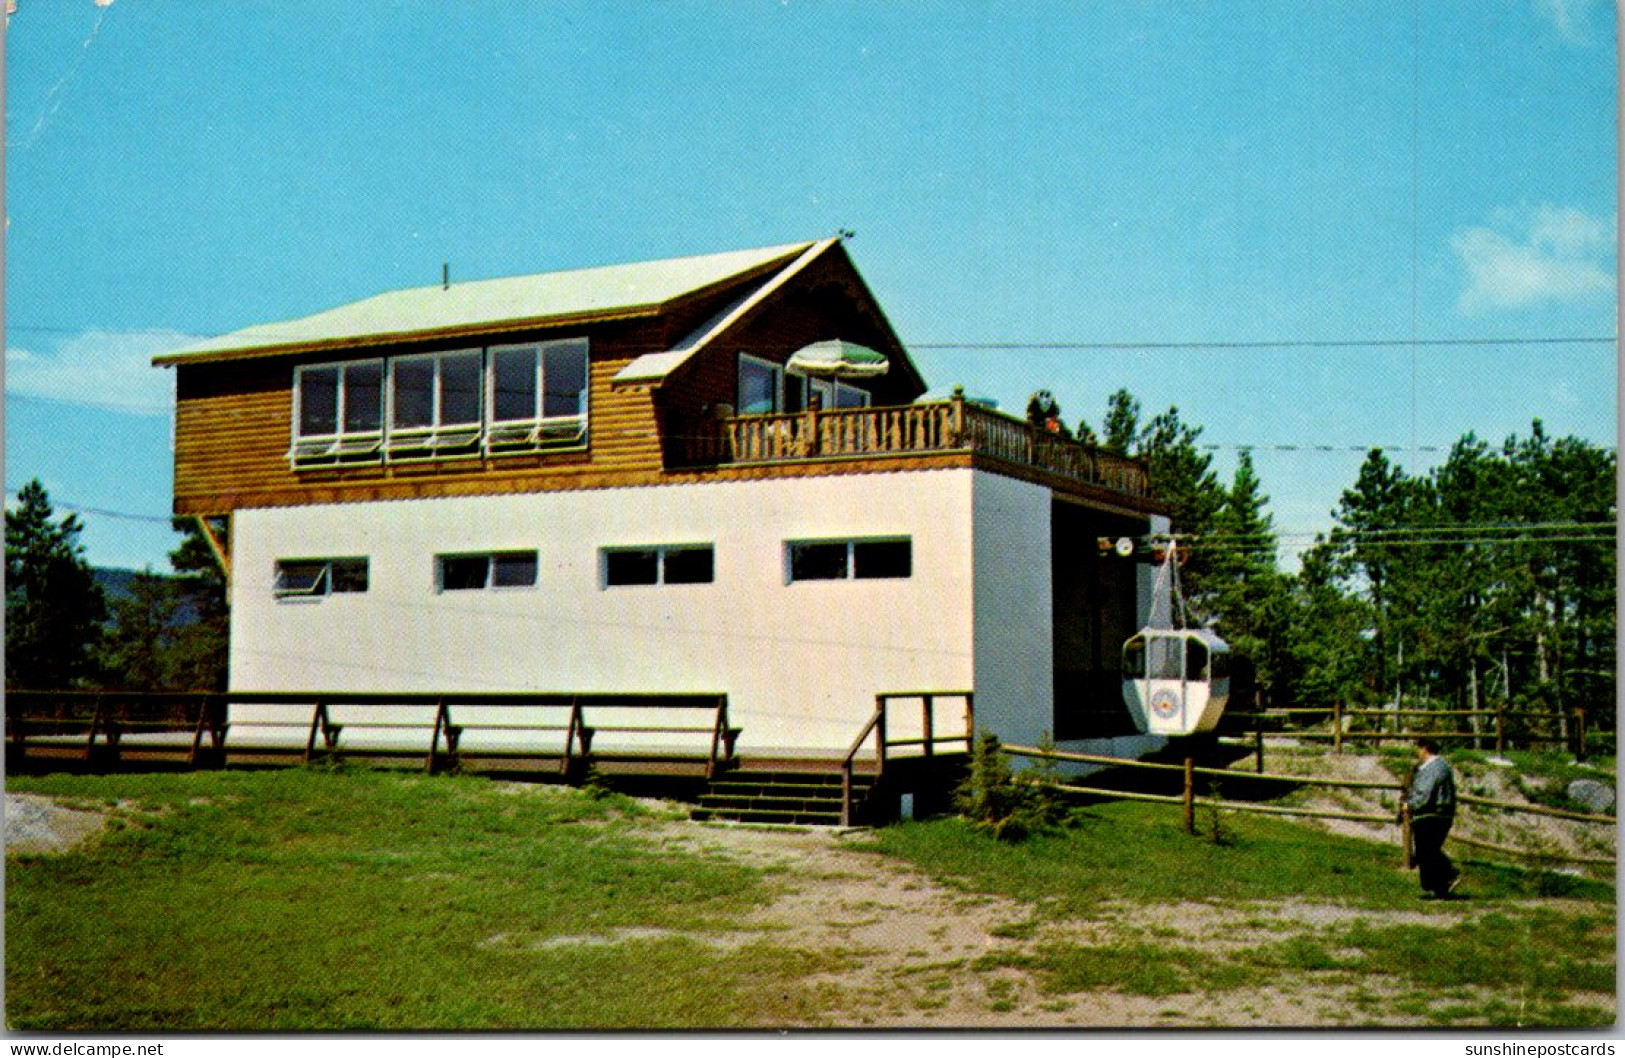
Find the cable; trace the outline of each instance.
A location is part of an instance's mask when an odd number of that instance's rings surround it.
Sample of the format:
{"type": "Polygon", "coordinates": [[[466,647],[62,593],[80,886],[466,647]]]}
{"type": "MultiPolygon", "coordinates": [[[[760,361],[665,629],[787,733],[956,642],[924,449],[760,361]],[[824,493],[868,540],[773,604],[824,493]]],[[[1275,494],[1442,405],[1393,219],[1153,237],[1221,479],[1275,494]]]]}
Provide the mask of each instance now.
{"type": "Polygon", "coordinates": [[[1616,344],[1617,337],[1574,337],[1511,338],[1375,339],[1277,339],[1250,341],[1119,342],[1096,341],[1018,342],[905,342],[908,349],[923,350],[993,351],[1092,350],[1121,351],[1290,349],[1454,347],[1487,346],[1550,346],[1555,345],[1616,344]]]}
{"type": "MultiPolygon", "coordinates": [[[[59,508],[75,513],[92,515],[111,518],[172,526],[173,518],[119,511],[82,505],[52,497],[51,504],[53,509],[59,508]]],[[[9,486],[6,491],[8,498],[19,497],[20,491],[9,486]]]]}

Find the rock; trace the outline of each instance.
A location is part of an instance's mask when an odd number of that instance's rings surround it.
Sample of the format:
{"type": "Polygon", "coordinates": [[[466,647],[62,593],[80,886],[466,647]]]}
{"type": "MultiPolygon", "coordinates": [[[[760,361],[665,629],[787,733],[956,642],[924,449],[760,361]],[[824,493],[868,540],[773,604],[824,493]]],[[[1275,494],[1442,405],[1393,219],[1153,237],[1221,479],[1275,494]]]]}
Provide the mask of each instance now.
{"type": "Polygon", "coordinates": [[[1614,788],[1605,783],[1589,779],[1579,779],[1570,783],[1567,788],[1567,795],[1570,800],[1585,807],[1589,811],[1595,813],[1604,813],[1615,805],[1616,795],[1614,788]]]}

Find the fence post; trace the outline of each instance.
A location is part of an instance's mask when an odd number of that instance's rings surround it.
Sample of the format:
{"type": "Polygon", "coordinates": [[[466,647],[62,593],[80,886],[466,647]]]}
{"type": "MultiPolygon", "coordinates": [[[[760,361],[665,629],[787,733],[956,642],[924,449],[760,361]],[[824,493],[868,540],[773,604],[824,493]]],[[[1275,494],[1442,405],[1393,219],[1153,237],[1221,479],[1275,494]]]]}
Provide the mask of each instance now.
{"type": "Polygon", "coordinates": [[[1505,726],[1505,701],[1498,701],[1496,707],[1496,755],[1504,758],[1505,726]]]}
{"type": "Polygon", "coordinates": [[[1576,723],[1576,760],[1582,762],[1586,759],[1586,723],[1585,710],[1577,706],[1574,711],[1576,723]]]}
{"type": "Polygon", "coordinates": [[[1184,767],[1183,772],[1184,778],[1183,801],[1184,824],[1187,832],[1194,835],[1196,831],[1194,797],[1194,759],[1188,756],[1184,760],[1184,767]]]}
{"type": "Polygon", "coordinates": [[[1401,804],[1401,822],[1402,864],[1403,868],[1408,870],[1414,867],[1412,827],[1410,808],[1408,804],[1401,804]]]}
{"type": "Polygon", "coordinates": [[[1258,774],[1263,774],[1265,770],[1264,743],[1264,736],[1261,723],[1255,727],[1256,761],[1256,770],[1258,774]]]}
{"type": "Polygon", "coordinates": [[[922,697],[923,706],[922,723],[922,730],[924,743],[923,754],[926,758],[934,757],[933,696],[925,693],[922,697]]]}
{"type": "Polygon", "coordinates": [[[1340,754],[1342,747],[1343,719],[1342,720],[1343,708],[1340,700],[1334,700],[1333,714],[1334,724],[1334,753],[1340,754]]]}

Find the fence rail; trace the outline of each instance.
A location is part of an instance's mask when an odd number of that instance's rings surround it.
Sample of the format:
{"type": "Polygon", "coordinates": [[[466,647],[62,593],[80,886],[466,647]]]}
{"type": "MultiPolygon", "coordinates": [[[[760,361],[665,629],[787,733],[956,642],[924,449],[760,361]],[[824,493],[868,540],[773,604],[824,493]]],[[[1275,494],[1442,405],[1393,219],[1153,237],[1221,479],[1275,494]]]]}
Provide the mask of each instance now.
{"type": "Polygon", "coordinates": [[[1424,738],[1473,739],[1481,742],[1493,736],[1496,754],[1504,753],[1508,740],[1509,721],[1556,721],[1571,728],[1556,735],[1544,735],[1525,731],[1517,734],[1517,741],[1532,744],[1559,744],[1569,746],[1577,760],[1586,760],[1588,732],[1586,710],[1577,707],[1569,711],[1518,712],[1510,714],[1502,703],[1493,709],[1460,710],[1406,709],[1350,709],[1337,702],[1326,708],[1293,708],[1227,713],[1227,718],[1254,721],[1253,733],[1258,742],[1258,753],[1262,759],[1264,735],[1271,734],[1300,739],[1331,740],[1335,751],[1341,752],[1342,743],[1368,741],[1379,745],[1383,740],[1414,741],[1424,738]],[[1494,733],[1476,730],[1459,731],[1361,730],[1351,726],[1358,718],[1374,717],[1381,718],[1424,717],[1493,717],[1494,733]],[[1295,729],[1265,733],[1263,721],[1284,720],[1303,715],[1327,716],[1331,722],[1331,731],[1314,731],[1295,729]]]}
{"type": "MultiPolygon", "coordinates": [[[[1402,807],[1397,820],[1393,814],[1303,808],[1197,797],[1194,780],[1198,776],[1231,778],[1248,781],[1282,782],[1311,787],[1390,790],[1403,798],[1407,784],[1399,780],[1350,780],[1200,767],[1189,756],[1180,764],[1163,763],[1041,749],[1009,744],[1003,750],[1012,756],[1058,762],[1088,763],[1148,771],[1179,771],[1183,777],[1183,789],[1180,795],[1149,794],[1074,783],[1059,784],[1063,791],[1097,797],[1182,805],[1187,832],[1196,832],[1195,808],[1204,807],[1246,813],[1351,820],[1400,826],[1404,863],[1409,868],[1411,861],[1409,812],[1402,807]]],[[[1575,812],[1459,794],[1458,803],[1505,811],[1560,818],[1572,821],[1612,826],[1618,821],[1610,816],[1575,812]]],[[[1449,841],[1515,856],[1585,864],[1613,864],[1616,859],[1577,856],[1545,850],[1527,850],[1487,843],[1452,833],[1449,841]]]]}
{"type": "Polygon", "coordinates": [[[18,764],[32,751],[78,750],[83,759],[119,759],[129,751],[163,752],[164,743],[133,744],[126,735],[191,733],[187,764],[224,763],[228,754],[300,753],[306,762],[320,755],[423,755],[427,772],[468,759],[548,760],[558,756],[560,771],[568,774],[593,759],[629,759],[637,753],[593,751],[597,735],[676,736],[696,744],[695,752],[682,757],[703,758],[708,777],[732,762],[739,729],[729,724],[725,693],[633,694],[546,692],[399,692],[256,691],[151,693],[18,690],[6,693],[7,751],[18,764]],[[477,731],[564,737],[555,751],[543,745],[469,750],[463,744],[464,735],[477,731]],[[228,742],[231,730],[303,731],[300,747],[286,742],[228,742]],[[394,744],[344,745],[344,731],[402,732],[394,744]],[[289,707],[287,715],[269,718],[231,718],[231,706],[289,707]],[[678,723],[682,716],[697,712],[711,714],[699,723],[678,723]],[[494,710],[505,715],[498,721],[470,711],[494,710]],[[414,710],[415,716],[384,714],[385,709],[414,710]],[[603,723],[589,723],[588,709],[606,718],[603,723]],[[411,745],[414,732],[428,744],[411,745]]]}

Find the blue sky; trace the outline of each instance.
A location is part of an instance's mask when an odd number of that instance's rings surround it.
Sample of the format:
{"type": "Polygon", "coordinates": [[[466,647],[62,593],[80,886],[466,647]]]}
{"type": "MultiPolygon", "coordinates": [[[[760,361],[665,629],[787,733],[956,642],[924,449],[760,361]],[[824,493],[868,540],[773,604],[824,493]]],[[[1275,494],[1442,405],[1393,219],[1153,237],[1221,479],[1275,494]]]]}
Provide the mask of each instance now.
{"type": "Polygon", "coordinates": [[[1069,422],[1100,420],[1108,393],[1126,385],[1151,413],[1176,403],[1229,475],[1238,445],[1251,445],[1282,532],[1319,530],[1371,444],[1421,470],[1467,430],[1497,442],[1540,417],[1552,432],[1617,443],[1617,360],[1612,344],[1504,344],[1504,340],[1613,337],[1616,305],[1615,17],[1602,0],[1139,2],[569,2],[18,0],[6,37],[6,487],[41,477],[56,500],[87,508],[85,543],[96,564],[164,568],[169,547],[171,376],[146,360],[190,340],[439,279],[442,260],[463,280],[783,243],[853,228],[852,255],[936,390],[959,382],[1019,413],[1033,389],[1050,388],[1069,422]],[[1494,339],[1485,344],[1407,346],[1415,340],[1494,339]]]}

